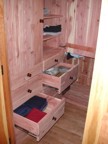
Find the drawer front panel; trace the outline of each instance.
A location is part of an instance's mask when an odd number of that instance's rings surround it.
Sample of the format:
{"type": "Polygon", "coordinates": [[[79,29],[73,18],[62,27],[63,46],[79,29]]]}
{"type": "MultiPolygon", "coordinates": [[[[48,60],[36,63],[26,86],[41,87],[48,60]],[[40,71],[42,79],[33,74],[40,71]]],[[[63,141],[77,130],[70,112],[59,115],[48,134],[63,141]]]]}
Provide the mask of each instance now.
{"type": "Polygon", "coordinates": [[[37,138],[38,142],[49,130],[58,120],[64,113],[64,105],[62,105],[62,107],[61,105],[57,111],[55,111],[54,115],[49,118],[45,126],[46,127],[42,127],[42,131],[40,131],[40,134],[37,138]]]}
{"type": "Polygon", "coordinates": [[[11,91],[11,95],[12,99],[13,108],[15,108],[19,105],[23,103],[25,100],[29,99],[29,97],[30,97],[37,94],[38,93],[42,90],[42,84],[40,75],[37,76],[33,77],[35,78],[32,78],[25,83],[25,84],[20,87],[16,89],[11,91]]]}
{"type": "Polygon", "coordinates": [[[45,70],[63,61],[64,56],[63,53],[61,54],[59,54],[50,58],[43,62],[43,70],[45,70]]]}
{"type": "Polygon", "coordinates": [[[39,63],[41,64],[37,64],[34,68],[29,70],[30,71],[25,71],[25,73],[23,73],[16,78],[12,77],[10,81],[11,85],[11,90],[14,90],[22,86],[26,83],[27,83],[27,81],[31,79],[38,74],[42,72],[42,69],[43,63],[39,63]]]}
{"type": "Polygon", "coordinates": [[[76,65],[72,68],[71,69],[67,74],[66,72],[66,76],[65,74],[61,79],[61,86],[59,90],[57,91],[60,93],[64,90],[77,79],[78,73],[78,65],[76,65]]]}
{"type": "Polygon", "coordinates": [[[28,82],[28,90],[27,90],[30,95],[32,96],[38,93],[42,90],[42,80],[40,75],[35,76],[32,80],[31,78],[28,82]]]}
{"type": "Polygon", "coordinates": [[[15,113],[13,113],[14,120],[14,124],[22,128],[23,129],[28,131],[29,132],[34,134],[35,135],[39,135],[39,127],[38,123],[36,123],[30,120],[15,113]]]}
{"type": "Polygon", "coordinates": [[[61,82],[59,78],[57,77],[46,74],[42,74],[42,83],[49,86],[59,89],[61,85],[61,82]]]}

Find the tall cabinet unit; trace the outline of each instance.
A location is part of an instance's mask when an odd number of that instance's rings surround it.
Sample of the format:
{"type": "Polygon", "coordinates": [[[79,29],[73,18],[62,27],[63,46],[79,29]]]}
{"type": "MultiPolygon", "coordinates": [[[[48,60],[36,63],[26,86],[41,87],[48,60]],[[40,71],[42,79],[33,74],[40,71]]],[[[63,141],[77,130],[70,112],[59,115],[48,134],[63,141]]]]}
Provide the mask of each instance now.
{"type": "MultiPolygon", "coordinates": [[[[5,21],[5,25],[7,41],[8,62],[9,66],[10,84],[11,90],[11,94],[13,109],[14,124],[23,129],[27,131],[32,135],[36,137],[38,141],[42,138],[45,134],[56,122],[63,114],[64,112],[64,108],[65,102],[64,98],[62,99],[57,99],[43,93],[42,92],[42,78],[40,74],[43,72],[43,56],[43,22],[43,0],[30,0],[28,1],[24,0],[20,1],[16,0],[5,0],[4,3],[5,21]],[[44,110],[45,116],[38,121],[40,122],[35,122],[27,118],[16,113],[15,114],[15,109],[24,104],[24,103],[35,95],[39,96],[41,98],[46,99],[47,103],[47,105],[45,109],[44,110]]],[[[56,53],[57,54],[60,52],[56,53]]]]}
{"type": "Polygon", "coordinates": [[[4,1],[5,11],[5,23],[7,39],[7,43],[8,57],[10,72],[11,85],[11,89],[14,90],[22,85],[28,81],[26,80],[28,80],[36,75],[41,72],[42,68],[43,46],[42,48],[42,29],[43,25],[40,23],[40,19],[43,18],[43,7],[42,9],[43,2],[42,0],[38,1],[30,0],[27,2],[25,0],[21,1],[14,0],[16,1],[11,0],[11,1],[6,0],[4,1]]]}

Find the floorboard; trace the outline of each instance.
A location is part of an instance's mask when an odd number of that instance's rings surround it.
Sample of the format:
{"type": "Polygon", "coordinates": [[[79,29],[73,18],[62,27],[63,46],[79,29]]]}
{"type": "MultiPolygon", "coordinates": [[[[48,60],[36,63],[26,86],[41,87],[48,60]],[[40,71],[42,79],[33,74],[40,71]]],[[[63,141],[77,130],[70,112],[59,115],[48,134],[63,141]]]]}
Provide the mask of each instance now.
{"type": "Polygon", "coordinates": [[[70,90],[69,90],[62,96],[65,97],[67,102],[71,103],[80,107],[86,110],[87,110],[88,102],[89,100],[90,86],[84,85],[82,85],[78,83],[75,83],[71,85],[70,90]]]}

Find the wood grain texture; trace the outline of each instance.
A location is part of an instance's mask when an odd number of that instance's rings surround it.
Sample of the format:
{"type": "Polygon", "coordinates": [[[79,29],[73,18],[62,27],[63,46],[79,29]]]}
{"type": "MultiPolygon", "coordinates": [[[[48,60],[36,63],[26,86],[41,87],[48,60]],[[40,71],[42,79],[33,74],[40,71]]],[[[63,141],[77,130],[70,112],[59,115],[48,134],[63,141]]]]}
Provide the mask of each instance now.
{"type": "Polygon", "coordinates": [[[108,142],[108,113],[106,113],[103,117],[102,119],[100,132],[99,137],[99,139],[98,144],[107,144],[108,142]]]}
{"type": "Polygon", "coordinates": [[[93,70],[94,66],[94,59],[87,57],[83,57],[79,58],[74,58],[67,60],[65,58],[65,62],[67,63],[74,64],[72,65],[78,64],[78,75],[77,82],[82,85],[86,85],[90,86],[91,85],[92,77],[93,70]]]}
{"type": "Polygon", "coordinates": [[[55,96],[58,97],[63,97],[67,100],[65,101],[72,104],[72,105],[76,105],[80,107],[86,111],[87,111],[89,98],[90,88],[90,86],[80,84],[77,82],[75,82],[75,83],[71,85],[69,90],[64,94],[62,95],[63,94],[55,96]]]}
{"type": "Polygon", "coordinates": [[[21,1],[15,0],[4,0],[5,16],[5,23],[7,42],[8,56],[9,68],[10,72],[10,76],[11,80],[18,79],[22,74],[36,66],[37,64],[42,63],[42,30],[43,24],[39,22],[41,21],[39,20],[43,18],[43,1],[41,0],[36,0],[38,1],[32,0],[27,1],[25,0],[21,1]]]}
{"type": "Polygon", "coordinates": [[[77,81],[79,84],[86,85],[90,86],[91,85],[92,77],[93,70],[94,66],[94,59],[86,57],[82,58],[80,58],[79,61],[79,68],[78,77],[78,81],[77,81]]]}
{"type": "MultiPolygon", "coordinates": [[[[1,67],[0,69],[0,143],[7,144],[8,142],[8,136],[9,138],[8,131],[7,121],[6,114],[5,102],[4,98],[3,85],[3,81],[1,67]]],[[[1,60],[0,62],[0,67],[1,65],[1,60]]]]}
{"type": "MultiPolygon", "coordinates": [[[[68,39],[68,43],[80,45],[90,47],[95,49],[96,47],[98,31],[99,19],[100,14],[101,0],[95,0],[95,3],[94,0],[73,0],[75,1],[68,0],[67,3],[68,11],[69,9],[67,16],[67,24],[68,30],[67,35],[68,39]]],[[[79,52],[78,51],[73,49],[74,54],[75,53],[77,53],[83,54],[83,52],[79,52]]],[[[85,53],[84,53],[85,56],[90,55],[85,53]]]]}
{"type": "Polygon", "coordinates": [[[11,97],[13,108],[17,107],[19,103],[19,101],[23,100],[22,101],[22,103],[25,98],[29,98],[31,96],[35,95],[41,91],[42,89],[42,81],[40,75],[38,75],[34,77],[29,80],[28,81],[28,82],[16,89],[11,91],[11,97]]]}
{"type": "Polygon", "coordinates": [[[92,83],[91,88],[89,103],[85,128],[83,140],[83,144],[97,144],[98,142],[101,125],[102,118],[104,117],[105,113],[107,113],[108,111],[108,96],[107,98],[108,92],[108,87],[107,89],[108,83],[108,68],[107,64],[108,58],[107,53],[108,55],[108,43],[107,39],[108,33],[108,26],[107,28],[108,22],[108,18],[107,20],[105,16],[107,12],[108,14],[108,2],[107,0],[103,0],[102,2],[100,19],[99,32],[98,36],[96,54],[94,68],[92,83]],[[103,49],[104,47],[104,51],[103,49]]]}
{"type": "Polygon", "coordinates": [[[71,44],[71,43],[68,43],[66,45],[67,46],[67,50],[68,52],[71,52],[76,54],[76,53],[83,56],[87,56],[87,57],[95,58],[95,50],[97,49],[92,47],[94,47],[82,46],[83,45],[71,44]],[[74,51],[75,51],[75,52],[74,51]],[[76,51],[77,51],[77,52],[76,51]]]}
{"type": "Polygon", "coordinates": [[[64,51],[65,53],[64,49],[58,48],[59,47],[55,48],[46,46],[45,48],[44,46],[43,53],[43,70],[45,70],[61,62],[63,62],[64,56],[64,51]]]}
{"type": "Polygon", "coordinates": [[[60,36],[57,38],[52,39],[47,41],[47,45],[48,43],[51,47],[51,44],[57,46],[61,45],[62,46],[66,45],[66,43],[79,45],[85,47],[87,50],[86,52],[84,49],[77,50],[79,49],[72,49],[72,52],[80,54],[86,56],[93,57],[94,59],[95,55],[96,45],[97,41],[98,31],[99,20],[100,16],[101,0],[95,0],[95,2],[92,0],[73,0],[75,1],[69,0],[60,0],[62,1],[56,0],[51,0],[49,1],[45,0],[44,3],[44,7],[49,9],[49,14],[63,15],[64,16],[60,18],[46,19],[44,24],[47,25],[56,25],[61,24],[62,28],[62,32],[60,36]],[[89,50],[91,51],[88,51],[88,47],[89,47],[89,50]]]}
{"type": "Polygon", "coordinates": [[[0,125],[0,135],[3,136],[3,132],[4,134],[5,132],[5,137],[2,139],[0,137],[0,143],[5,143],[4,144],[9,142],[9,136],[12,144],[13,143],[14,144],[15,141],[14,136],[13,122],[12,111],[12,106],[10,92],[9,79],[8,68],[7,59],[6,42],[5,30],[4,23],[4,4],[3,2],[5,1],[0,0],[0,66],[3,65],[4,74],[2,76],[1,71],[0,69],[0,111],[1,109],[0,116],[0,120],[2,120],[0,125]],[[4,132],[2,130],[4,129],[4,132]],[[7,119],[8,117],[8,121],[7,119]],[[2,140],[3,140],[2,142],[1,141],[2,140]]]}

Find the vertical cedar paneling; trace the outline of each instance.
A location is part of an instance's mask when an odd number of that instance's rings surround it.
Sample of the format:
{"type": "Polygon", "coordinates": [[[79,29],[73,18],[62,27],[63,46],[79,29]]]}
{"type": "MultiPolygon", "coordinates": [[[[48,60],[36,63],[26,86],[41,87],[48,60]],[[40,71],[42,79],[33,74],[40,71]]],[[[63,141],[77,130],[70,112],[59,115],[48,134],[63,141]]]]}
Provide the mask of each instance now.
{"type": "Polygon", "coordinates": [[[89,7],[88,23],[88,25],[86,37],[86,42],[87,46],[95,47],[96,49],[97,40],[98,30],[100,18],[101,1],[103,0],[94,0],[96,1],[92,0],[89,7]]]}
{"type": "Polygon", "coordinates": [[[4,0],[5,14],[5,23],[7,39],[8,58],[9,62],[10,70],[10,75],[14,78],[18,77],[19,76],[28,70],[31,69],[39,63],[42,62],[42,25],[39,20],[42,18],[43,18],[43,11],[42,4],[42,0],[27,0],[29,1],[23,0],[4,0]]]}
{"type": "MultiPolygon", "coordinates": [[[[68,30],[67,35],[68,43],[76,44],[79,45],[86,46],[94,48],[96,48],[97,38],[98,33],[98,29],[100,13],[101,4],[101,0],[77,0],[71,1],[73,0],[67,0],[68,4],[67,5],[69,10],[67,16],[67,20],[68,30]],[[70,27],[71,25],[71,29],[70,27]]],[[[75,50],[73,51],[77,53],[77,50],[75,50]]]]}
{"type": "MultiPolygon", "coordinates": [[[[106,15],[108,12],[108,0],[102,0],[101,12],[100,16],[100,20],[98,36],[97,43],[96,53],[94,66],[93,77],[91,87],[89,102],[85,127],[83,140],[83,144],[97,144],[99,139],[99,135],[101,128],[102,120],[104,117],[107,112],[108,114],[108,67],[107,63],[108,59],[108,18],[107,20],[106,15]]],[[[106,141],[100,141],[101,144],[106,144],[108,143],[108,139],[104,140],[106,141]]],[[[103,131],[104,133],[108,131],[103,131]]],[[[104,135],[106,135],[105,133],[104,135]]],[[[106,128],[107,130],[107,127],[106,128]]]]}
{"type": "MultiPolygon", "coordinates": [[[[97,39],[98,31],[99,20],[100,16],[101,0],[67,0],[67,10],[66,25],[67,29],[66,34],[67,40],[65,40],[69,43],[85,46],[91,47],[92,48],[96,48],[97,39]]],[[[91,84],[93,67],[94,63],[94,59],[85,57],[79,59],[79,70],[78,83],[90,85],[91,84]]],[[[85,51],[86,52],[79,51],[74,49],[70,51],[72,52],[85,55],[86,56],[90,55],[89,53],[85,51]]]]}
{"type": "Polygon", "coordinates": [[[80,58],[79,61],[79,72],[78,79],[78,83],[86,85],[90,85],[89,86],[91,85],[92,75],[94,63],[94,59],[86,57],[82,58],[80,58]]]}
{"type": "Polygon", "coordinates": [[[88,14],[89,0],[77,0],[77,3],[75,11],[76,15],[75,28],[75,32],[74,43],[80,45],[85,45],[86,36],[87,28],[87,22],[88,14]]]}

